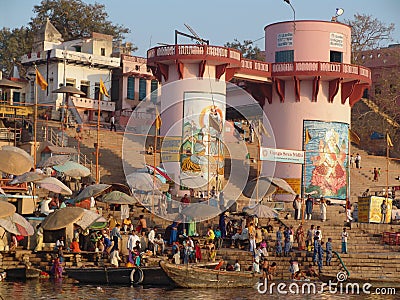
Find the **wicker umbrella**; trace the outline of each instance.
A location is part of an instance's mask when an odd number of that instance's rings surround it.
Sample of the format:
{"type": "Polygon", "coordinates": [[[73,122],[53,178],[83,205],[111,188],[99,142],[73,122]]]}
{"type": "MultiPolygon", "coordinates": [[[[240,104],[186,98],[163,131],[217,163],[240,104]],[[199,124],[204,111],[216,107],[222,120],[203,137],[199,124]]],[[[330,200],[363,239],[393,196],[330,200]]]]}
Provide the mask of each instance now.
{"type": "Polygon", "coordinates": [[[94,184],[88,186],[78,194],[74,201],[75,203],[92,197],[96,197],[100,195],[104,192],[111,187],[111,185],[105,184],[94,184]]]}
{"type": "Polygon", "coordinates": [[[107,194],[102,197],[101,202],[104,202],[110,204],[119,204],[123,205],[125,204],[129,205],[133,205],[137,202],[135,198],[119,191],[113,191],[107,194]]]}
{"type": "Polygon", "coordinates": [[[68,161],[61,165],[59,165],[53,166],[53,169],[64,174],[73,178],[87,177],[91,174],[90,170],[86,167],[78,163],[72,161],[68,161]]]}
{"type": "Polygon", "coordinates": [[[100,222],[107,222],[107,220],[102,216],[93,211],[84,209],[84,212],[80,220],[76,221],[75,224],[79,226],[84,230],[85,230],[91,226],[92,224],[100,222]]]}
{"type": "Polygon", "coordinates": [[[244,196],[248,197],[249,198],[256,199],[256,198],[261,200],[263,197],[267,197],[272,195],[277,189],[278,188],[274,185],[272,183],[267,177],[260,177],[259,180],[255,179],[249,181],[245,187],[242,192],[244,196]],[[258,196],[257,194],[258,191],[258,196]]]}
{"type": "Polygon", "coordinates": [[[3,78],[1,79],[0,80],[0,88],[3,89],[22,89],[22,84],[18,83],[8,79],[4,78],[3,78]]]}
{"type": "Polygon", "coordinates": [[[58,179],[53,177],[47,177],[43,179],[35,182],[40,188],[46,189],[52,192],[57,193],[64,195],[72,195],[72,191],[58,179]]]}
{"type": "Polygon", "coordinates": [[[37,172],[27,172],[14,178],[10,183],[11,185],[16,184],[18,184],[26,182],[33,182],[41,180],[47,177],[45,174],[37,172]]]}
{"type": "Polygon", "coordinates": [[[211,206],[207,204],[203,203],[195,203],[189,205],[185,208],[182,210],[181,214],[193,220],[197,221],[201,221],[212,218],[220,214],[221,210],[217,207],[211,206]]]}
{"type": "Polygon", "coordinates": [[[38,165],[38,167],[42,168],[55,166],[57,165],[61,165],[69,161],[70,157],[69,155],[55,155],[53,156],[52,156],[43,161],[41,161],[38,165]]]}
{"type": "Polygon", "coordinates": [[[137,193],[138,192],[150,192],[154,190],[158,190],[162,187],[162,183],[158,178],[151,175],[147,173],[142,173],[136,172],[129,174],[126,178],[127,182],[131,189],[137,193]]]}
{"type": "Polygon", "coordinates": [[[1,200],[0,201],[0,218],[8,217],[9,216],[13,215],[16,211],[16,207],[12,204],[7,201],[1,200]]]}
{"type": "Polygon", "coordinates": [[[43,220],[41,225],[44,230],[56,230],[64,228],[73,223],[81,219],[84,213],[84,209],[77,207],[67,207],[65,208],[59,209],[52,213],[47,216],[45,220],[43,220]]]}
{"type": "Polygon", "coordinates": [[[259,218],[276,218],[279,216],[278,215],[277,211],[268,206],[259,204],[258,204],[253,207],[245,207],[243,208],[243,212],[247,213],[249,215],[255,215],[259,218]]]}
{"type": "Polygon", "coordinates": [[[0,171],[10,174],[17,175],[21,175],[26,172],[30,171],[34,165],[34,161],[32,156],[22,149],[12,146],[3,146],[0,151],[0,171]]]}
{"type": "Polygon", "coordinates": [[[14,234],[19,235],[26,236],[30,236],[34,234],[34,229],[30,223],[22,216],[17,213],[15,213],[12,215],[7,217],[1,218],[0,219],[0,226],[4,228],[7,231],[14,234]]]}

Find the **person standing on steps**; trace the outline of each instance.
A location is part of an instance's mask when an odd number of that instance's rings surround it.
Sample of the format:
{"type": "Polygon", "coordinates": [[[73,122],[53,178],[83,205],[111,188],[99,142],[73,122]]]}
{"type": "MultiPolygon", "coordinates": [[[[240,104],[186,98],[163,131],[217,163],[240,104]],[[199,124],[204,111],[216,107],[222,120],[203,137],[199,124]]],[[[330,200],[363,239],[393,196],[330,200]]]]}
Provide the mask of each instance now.
{"type": "Polygon", "coordinates": [[[110,122],[110,130],[111,132],[114,128],[115,133],[116,131],[115,119],[114,114],[112,117],[111,115],[110,122]]]}
{"type": "Polygon", "coordinates": [[[374,174],[373,181],[378,182],[378,178],[379,174],[378,169],[375,167],[373,171],[373,176],[374,174]]]}
{"type": "Polygon", "coordinates": [[[383,201],[381,205],[381,223],[386,223],[386,219],[387,209],[386,200],[383,200],[383,201]]]}
{"type": "Polygon", "coordinates": [[[332,241],[332,238],[328,238],[328,242],[326,244],[326,254],[327,252],[326,261],[326,265],[329,266],[331,265],[331,261],[333,256],[332,241]]]}
{"type": "Polygon", "coordinates": [[[322,197],[321,196],[320,209],[321,217],[321,221],[324,222],[326,221],[327,208],[327,204],[324,198],[322,197]]]}
{"type": "Polygon", "coordinates": [[[305,219],[311,220],[312,218],[313,202],[313,200],[309,195],[305,203],[306,207],[305,212],[305,219]]]}
{"type": "Polygon", "coordinates": [[[348,234],[345,227],[344,229],[343,227],[343,231],[341,235],[342,245],[342,249],[341,253],[343,254],[347,254],[347,244],[348,234]]]}
{"type": "Polygon", "coordinates": [[[301,218],[301,205],[302,207],[301,199],[299,195],[296,195],[295,199],[293,201],[293,207],[295,211],[294,214],[294,219],[296,220],[300,220],[301,218]]]}
{"type": "Polygon", "coordinates": [[[356,168],[359,169],[361,168],[361,157],[359,153],[358,152],[355,158],[355,160],[356,168]]]}

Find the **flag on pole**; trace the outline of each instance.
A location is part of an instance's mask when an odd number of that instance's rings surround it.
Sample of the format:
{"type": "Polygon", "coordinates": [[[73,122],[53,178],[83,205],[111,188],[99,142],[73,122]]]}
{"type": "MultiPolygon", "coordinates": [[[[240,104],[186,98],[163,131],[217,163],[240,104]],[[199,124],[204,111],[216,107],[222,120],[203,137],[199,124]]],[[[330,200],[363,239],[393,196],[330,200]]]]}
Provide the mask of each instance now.
{"type": "Polygon", "coordinates": [[[349,136],[350,142],[355,143],[355,144],[360,145],[360,138],[355,132],[350,129],[349,130],[349,136]]]}
{"type": "Polygon", "coordinates": [[[156,117],[155,124],[156,130],[159,130],[160,129],[162,124],[162,120],[157,108],[156,109],[156,117]]]}
{"type": "Polygon", "coordinates": [[[101,78],[100,81],[100,93],[104,95],[109,98],[110,97],[105,86],[103,81],[102,80],[101,78]]]}
{"type": "Polygon", "coordinates": [[[305,145],[307,145],[312,138],[310,134],[308,129],[306,129],[305,134],[305,145]]]}
{"type": "Polygon", "coordinates": [[[40,87],[42,90],[46,90],[46,89],[48,85],[48,84],[44,78],[43,77],[38,70],[37,68],[36,70],[36,82],[40,87]]]}
{"type": "Polygon", "coordinates": [[[393,147],[394,146],[390,137],[388,133],[386,134],[387,146],[389,147],[393,147]]]}

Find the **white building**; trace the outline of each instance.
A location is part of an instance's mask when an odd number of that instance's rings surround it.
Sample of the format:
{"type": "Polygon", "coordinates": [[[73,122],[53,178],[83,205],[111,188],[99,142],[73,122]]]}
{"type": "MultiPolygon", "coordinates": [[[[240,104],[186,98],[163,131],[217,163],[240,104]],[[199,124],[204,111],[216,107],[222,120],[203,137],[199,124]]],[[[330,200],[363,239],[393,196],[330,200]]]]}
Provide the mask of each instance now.
{"type": "Polygon", "coordinates": [[[112,42],[113,36],[95,33],[89,38],[63,42],[61,34],[57,30],[48,20],[35,37],[32,52],[23,56],[20,61],[27,70],[27,74],[31,78],[30,83],[22,93],[20,103],[35,103],[35,65],[49,85],[45,91],[38,88],[38,103],[40,107],[48,107],[53,119],[60,119],[59,109],[63,104],[64,94],[53,93],[53,91],[64,85],[75,87],[86,94],[83,96],[71,96],[68,104],[78,122],[88,122],[97,120],[98,101],[100,96],[101,121],[115,111],[115,103],[110,99],[99,93],[100,80],[102,79],[107,89],[111,95],[111,85],[112,69],[120,67],[120,58],[112,57],[113,46],[112,42]]]}

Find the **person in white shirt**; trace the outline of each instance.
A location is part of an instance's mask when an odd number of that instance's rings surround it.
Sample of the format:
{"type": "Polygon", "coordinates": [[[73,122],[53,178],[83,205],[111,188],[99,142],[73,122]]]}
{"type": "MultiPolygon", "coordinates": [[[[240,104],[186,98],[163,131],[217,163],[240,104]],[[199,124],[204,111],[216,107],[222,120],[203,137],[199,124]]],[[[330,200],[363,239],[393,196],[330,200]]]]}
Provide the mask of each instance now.
{"type": "Polygon", "coordinates": [[[238,260],[237,259],[234,265],[234,271],[239,271],[240,273],[241,267],[238,260]]]}
{"type": "Polygon", "coordinates": [[[164,253],[165,248],[164,241],[161,236],[161,234],[158,234],[156,238],[154,239],[155,253],[159,252],[160,249],[161,255],[164,253]]]}
{"type": "Polygon", "coordinates": [[[155,227],[151,229],[148,235],[149,248],[153,251],[153,255],[156,255],[157,250],[155,244],[155,242],[154,242],[157,229],[156,227],[155,227]]]}
{"type": "Polygon", "coordinates": [[[127,250],[128,248],[129,252],[132,252],[136,246],[137,241],[138,242],[140,243],[140,239],[139,236],[137,236],[135,231],[131,231],[128,238],[127,245],[127,250]]]}
{"type": "Polygon", "coordinates": [[[118,267],[119,265],[119,261],[121,261],[121,259],[119,255],[119,252],[116,248],[115,250],[111,252],[110,257],[110,262],[113,266],[118,267]]]}

